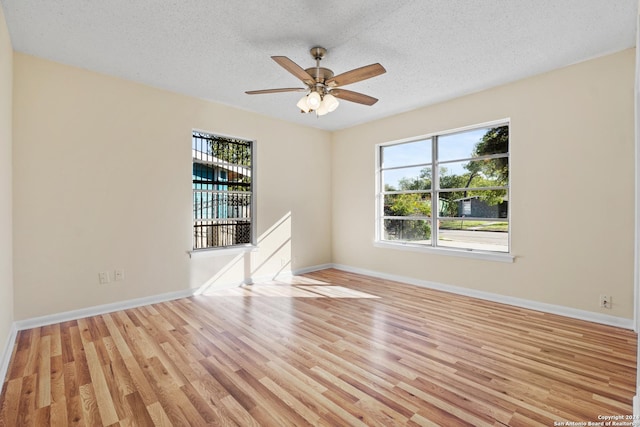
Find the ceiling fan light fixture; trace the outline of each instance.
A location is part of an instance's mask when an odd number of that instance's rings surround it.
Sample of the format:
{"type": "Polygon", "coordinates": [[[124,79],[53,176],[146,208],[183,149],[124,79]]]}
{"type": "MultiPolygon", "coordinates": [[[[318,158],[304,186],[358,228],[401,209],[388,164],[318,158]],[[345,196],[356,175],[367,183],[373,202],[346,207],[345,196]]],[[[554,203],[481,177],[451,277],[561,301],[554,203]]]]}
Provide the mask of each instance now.
{"type": "Polygon", "coordinates": [[[307,97],[307,102],[306,100],[307,105],[310,110],[315,110],[320,107],[321,101],[321,97],[319,93],[315,91],[312,91],[307,97]]]}
{"type": "Polygon", "coordinates": [[[322,116],[327,114],[329,111],[327,107],[327,103],[323,102],[325,101],[323,100],[320,105],[316,111],[316,113],[318,116],[322,116]]]}
{"type": "Polygon", "coordinates": [[[330,94],[326,94],[323,99],[322,104],[324,104],[329,112],[332,112],[336,110],[339,105],[339,102],[336,97],[330,94]]]}
{"type": "Polygon", "coordinates": [[[307,100],[309,100],[308,99],[307,95],[304,95],[298,102],[296,105],[302,112],[307,113],[310,111],[307,100]]]}

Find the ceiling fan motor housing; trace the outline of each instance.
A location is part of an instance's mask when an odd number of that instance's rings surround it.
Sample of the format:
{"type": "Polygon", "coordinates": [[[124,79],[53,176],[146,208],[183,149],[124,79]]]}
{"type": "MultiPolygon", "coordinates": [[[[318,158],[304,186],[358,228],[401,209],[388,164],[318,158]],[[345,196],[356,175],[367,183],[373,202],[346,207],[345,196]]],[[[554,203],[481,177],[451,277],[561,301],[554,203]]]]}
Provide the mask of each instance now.
{"type": "Polygon", "coordinates": [[[311,67],[304,70],[315,79],[316,83],[320,83],[323,84],[334,76],[334,73],[330,69],[322,67],[311,67]]]}

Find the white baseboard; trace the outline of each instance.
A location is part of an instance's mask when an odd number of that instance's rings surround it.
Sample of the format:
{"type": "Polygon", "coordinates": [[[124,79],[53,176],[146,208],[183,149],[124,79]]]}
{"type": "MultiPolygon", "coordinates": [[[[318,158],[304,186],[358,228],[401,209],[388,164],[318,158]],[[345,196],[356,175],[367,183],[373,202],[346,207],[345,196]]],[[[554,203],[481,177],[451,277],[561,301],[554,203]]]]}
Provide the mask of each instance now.
{"type": "Polygon", "coordinates": [[[378,278],[406,283],[418,286],[476,298],[510,305],[563,316],[633,330],[634,328],[634,320],[630,319],[598,313],[557,305],[545,303],[466,288],[417,279],[408,277],[389,274],[338,264],[333,264],[332,267],[343,271],[366,275],[378,278]]]}
{"type": "MultiPolygon", "coordinates": [[[[394,275],[338,264],[323,264],[294,270],[281,272],[277,277],[283,277],[308,273],[329,268],[334,268],[345,271],[414,285],[511,305],[593,322],[629,329],[634,329],[634,320],[555,305],[480,291],[402,276],[394,275]]],[[[1,353],[0,366],[0,385],[4,381],[18,331],[122,310],[184,298],[199,294],[200,289],[188,289],[179,291],[107,304],[17,321],[12,324],[10,334],[1,353]]],[[[254,278],[243,282],[219,284],[215,287],[231,288],[254,282],[259,282],[261,278],[254,278]]],[[[634,399],[634,414],[640,414],[640,393],[634,399]]],[[[266,281],[274,278],[265,278],[266,281]]]]}
{"type": "Polygon", "coordinates": [[[316,271],[332,268],[334,268],[334,264],[328,263],[327,264],[323,264],[309,267],[306,267],[301,269],[297,269],[293,271],[293,275],[299,275],[309,273],[316,271]]]}
{"type": "Polygon", "coordinates": [[[278,272],[275,276],[271,276],[255,277],[251,279],[251,283],[259,283],[262,281],[276,280],[282,278],[286,278],[294,276],[308,273],[325,269],[332,268],[333,264],[328,263],[326,264],[317,265],[293,270],[285,270],[278,272]]]}
{"type": "MultiPolygon", "coordinates": [[[[27,319],[15,321],[12,327],[16,332],[22,330],[64,322],[142,306],[164,302],[181,298],[185,298],[202,293],[202,289],[185,289],[185,290],[128,300],[107,304],[95,306],[27,319]]],[[[226,283],[216,284],[216,289],[232,288],[252,283],[269,280],[274,280],[274,277],[256,277],[232,283],[226,283]]],[[[280,272],[276,277],[286,277],[320,270],[333,267],[331,263],[296,270],[292,272],[288,270],[280,272]]],[[[9,347],[9,357],[15,338],[15,333],[13,338],[9,347]]]]}
{"type": "Polygon", "coordinates": [[[332,264],[324,264],[320,265],[312,266],[294,270],[286,269],[271,275],[256,276],[247,278],[241,281],[226,283],[216,283],[212,285],[206,284],[199,288],[193,290],[193,295],[199,295],[204,294],[213,287],[217,290],[249,285],[256,283],[267,282],[275,280],[283,280],[298,275],[329,268],[332,268],[332,264]]]}
{"type": "Polygon", "coordinates": [[[188,289],[179,291],[151,296],[84,308],[75,310],[22,320],[15,321],[14,323],[18,331],[38,327],[69,321],[102,314],[168,301],[192,296],[196,289],[188,289]]]}
{"type": "Polygon", "coordinates": [[[2,351],[0,354],[0,391],[4,383],[8,369],[14,346],[16,341],[17,333],[17,329],[14,321],[11,326],[5,345],[2,349],[2,351]]]}
{"type": "Polygon", "coordinates": [[[640,389],[639,389],[633,399],[633,420],[640,420],[640,389]]]}
{"type": "MultiPolygon", "coordinates": [[[[633,320],[614,316],[518,298],[412,278],[338,264],[323,264],[290,271],[281,272],[277,277],[286,277],[290,275],[298,275],[329,268],[335,268],[341,270],[414,285],[487,300],[579,319],[633,330],[634,326],[633,320]]],[[[192,296],[199,293],[199,289],[187,289],[179,291],[91,307],[28,319],[15,321],[12,329],[13,337],[8,344],[10,354],[16,331],[58,323],[146,305],[158,303],[192,296]]],[[[263,280],[273,280],[273,278],[254,278],[250,280],[236,283],[229,283],[215,286],[229,288],[263,280]]]]}

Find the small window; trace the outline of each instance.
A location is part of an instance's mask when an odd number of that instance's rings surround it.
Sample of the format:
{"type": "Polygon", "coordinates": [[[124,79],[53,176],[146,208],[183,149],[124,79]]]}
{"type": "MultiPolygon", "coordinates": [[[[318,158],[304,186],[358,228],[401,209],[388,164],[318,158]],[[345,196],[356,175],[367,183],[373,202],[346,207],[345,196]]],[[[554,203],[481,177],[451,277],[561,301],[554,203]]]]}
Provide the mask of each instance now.
{"type": "Polygon", "coordinates": [[[194,131],[192,137],[193,235],[193,249],[220,248],[254,244],[253,224],[254,201],[253,194],[253,142],[237,138],[226,137],[194,131]]]}
{"type": "Polygon", "coordinates": [[[437,134],[414,140],[378,145],[378,240],[429,247],[455,249],[469,251],[509,252],[509,123],[496,124],[463,131],[437,134]]]}

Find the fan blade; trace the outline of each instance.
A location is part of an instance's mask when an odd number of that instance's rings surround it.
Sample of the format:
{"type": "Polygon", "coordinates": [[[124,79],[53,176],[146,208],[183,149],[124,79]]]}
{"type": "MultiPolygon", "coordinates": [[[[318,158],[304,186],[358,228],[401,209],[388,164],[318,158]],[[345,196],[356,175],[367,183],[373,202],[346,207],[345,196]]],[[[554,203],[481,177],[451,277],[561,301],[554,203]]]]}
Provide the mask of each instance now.
{"type": "Polygon", "coordinates": [[[314,78],[309,74],[301,67],[287,57],[283,56],[272,56],[271,58],[286,70],[308,85],[316,84],[314,78]]]}
{"type": "Polygon", "coordinates": [[[260,90],[246,91],[245,93],[250,95],[257,94],[279,93],[282,92],[299,92],[309,90],[305,88],[279,88],[277,89],[270,89],[260,90]]]}
{"type": "Polygon", "coordinates": [[[331,87],[337,87],[346,85],[374,77],[385,73],[386,69],[379,63],[364,66],[338,75],[326,81],[325,84],[331,87]]]}
{"type": "Polygon", "coordinates": [[[353,102],[370,106],[374,105],[379,99],[360,93],[352,91],[341,89],[333,89],[330,93],[336,97],[348,101],[353,102]]]}

